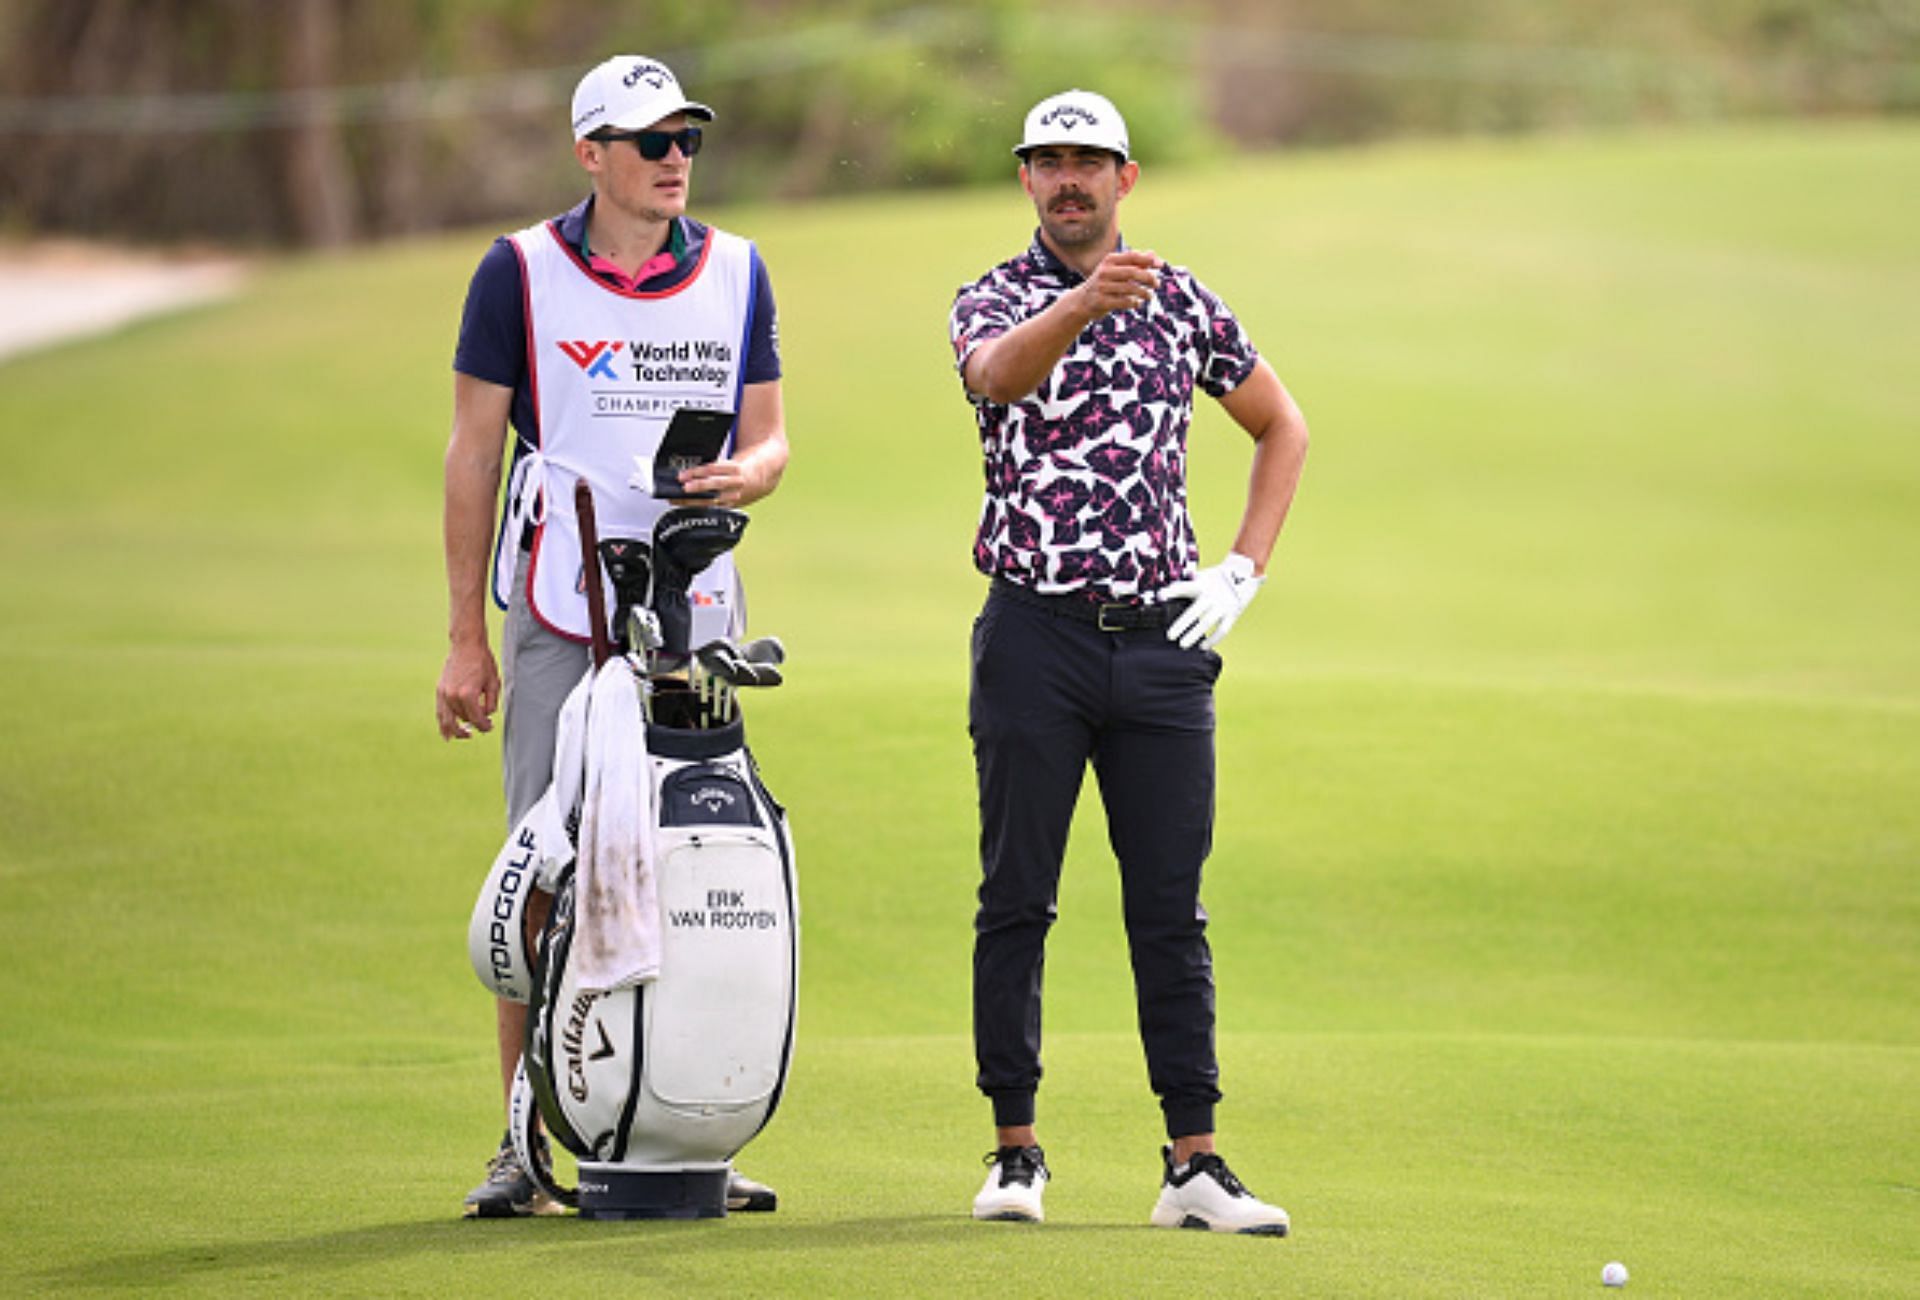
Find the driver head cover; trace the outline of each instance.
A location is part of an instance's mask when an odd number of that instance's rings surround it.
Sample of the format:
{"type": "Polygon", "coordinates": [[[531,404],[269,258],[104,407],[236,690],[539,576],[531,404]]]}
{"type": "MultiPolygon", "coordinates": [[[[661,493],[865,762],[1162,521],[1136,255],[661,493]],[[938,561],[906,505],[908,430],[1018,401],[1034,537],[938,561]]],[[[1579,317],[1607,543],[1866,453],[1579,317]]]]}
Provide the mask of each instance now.
{"type": "Polygon", "coordinates": [[[662,513],[655,525],[653,536],[655,557],[663,570],[669,567],[688,578],[704,569],[716,558],[737,545],[748,522],[748,517],[743,511],[717,506],[683,506],[672,508],[662,513]]]}

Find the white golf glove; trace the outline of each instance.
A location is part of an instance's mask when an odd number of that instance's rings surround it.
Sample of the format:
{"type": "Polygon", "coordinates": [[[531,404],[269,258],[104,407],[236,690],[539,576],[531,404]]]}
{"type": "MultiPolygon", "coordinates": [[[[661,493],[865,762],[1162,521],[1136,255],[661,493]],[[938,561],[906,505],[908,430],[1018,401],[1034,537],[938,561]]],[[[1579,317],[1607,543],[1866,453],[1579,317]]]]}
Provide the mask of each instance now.
{"type": "Polygon", "coordinates": [[[1192,603],[1167,629],[1168,638],[1186,649],[1198,644],[1210,650],[1222,642],[1265,580],[1265,576],[1256,576],[1254,562],[1247,556],[1232,551],[1220,565],[1199,570],[1194,578],[1173,583],[1161,591],[1162,600],[1189,598],[1192,603]]]}

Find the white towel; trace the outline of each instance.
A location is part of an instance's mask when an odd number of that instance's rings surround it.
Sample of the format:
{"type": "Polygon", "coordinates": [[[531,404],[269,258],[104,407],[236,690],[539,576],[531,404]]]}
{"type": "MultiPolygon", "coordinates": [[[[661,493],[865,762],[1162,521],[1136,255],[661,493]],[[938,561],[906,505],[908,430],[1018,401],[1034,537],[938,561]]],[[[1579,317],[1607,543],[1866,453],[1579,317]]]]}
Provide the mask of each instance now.
{"type": "Polygon", "coordinates": [[[638,684],[626,659],[615,657],[600,669],[592,688],[585,729],[585,774],[575,887],[576,916],[570,964],[581,991],[597,993],[644,982],[658,977],[662,939],[657,887],[651,860],[651,782],[638,684]]]}
{"type": "Polygon", "coordinates": [[[573,846],[582,818],[582,799],[586,781],[586,736],[589,701],[594,685],[595,671],[590,665],[566,699],[558,715],[551,784],[544,798],[551,801],[553,812],[562,823],[569,839],[567,859],[553,865],[553,870],[539,879],[540,886],[551,893],[560,867],[573,860],[573,846]]]}

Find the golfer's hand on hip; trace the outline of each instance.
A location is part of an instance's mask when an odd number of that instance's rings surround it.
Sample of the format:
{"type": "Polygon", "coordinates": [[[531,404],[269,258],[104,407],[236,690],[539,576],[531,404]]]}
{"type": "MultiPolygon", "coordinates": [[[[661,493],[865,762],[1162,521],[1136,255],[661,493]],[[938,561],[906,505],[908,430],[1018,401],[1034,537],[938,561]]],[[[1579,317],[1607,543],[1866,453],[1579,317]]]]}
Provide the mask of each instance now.
{"type": "Polygon", "coordinates": [[[501,681],[492,652],[484,642],[455,644],[449,653],[436,690],[436,715],[440,733],[447,740],[470,738],[474,731],[485,732],[492,730],[491,716],[499,704],[501,681]]]}
{"type": "Polygon", "coordinates": [[[1220,565],[1200,570],[1194,578],[1172,583],[1161,592],[1161,600],[1188,599],[1192,602],[1167,629],[1167,637],[1185,649],[1197,644],[1211,650],[1223,641],[1239,617],[1250,604],[1265,580],[1265,576],[1256,576],[1254,562],[1247,556],[1233,552],[1220,565]]]}

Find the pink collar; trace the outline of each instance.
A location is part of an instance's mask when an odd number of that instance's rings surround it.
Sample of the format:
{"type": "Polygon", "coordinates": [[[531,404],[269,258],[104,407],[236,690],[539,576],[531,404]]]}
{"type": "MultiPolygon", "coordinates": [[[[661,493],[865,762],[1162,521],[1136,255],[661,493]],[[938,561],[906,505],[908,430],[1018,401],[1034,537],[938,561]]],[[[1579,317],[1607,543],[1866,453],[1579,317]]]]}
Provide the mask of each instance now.
{"type": "Polygon", "coordinates": [[[618,266],[610,260],[596,253],[590,254],[589,265],[591,270],[611,280],[617,287],[629,292],[637,292],[642,283],[654,276],[667,273],[675,267],[676,261],[670,250],[662,250],[640,266],[636,274],[630,277],[618,266]]]}

